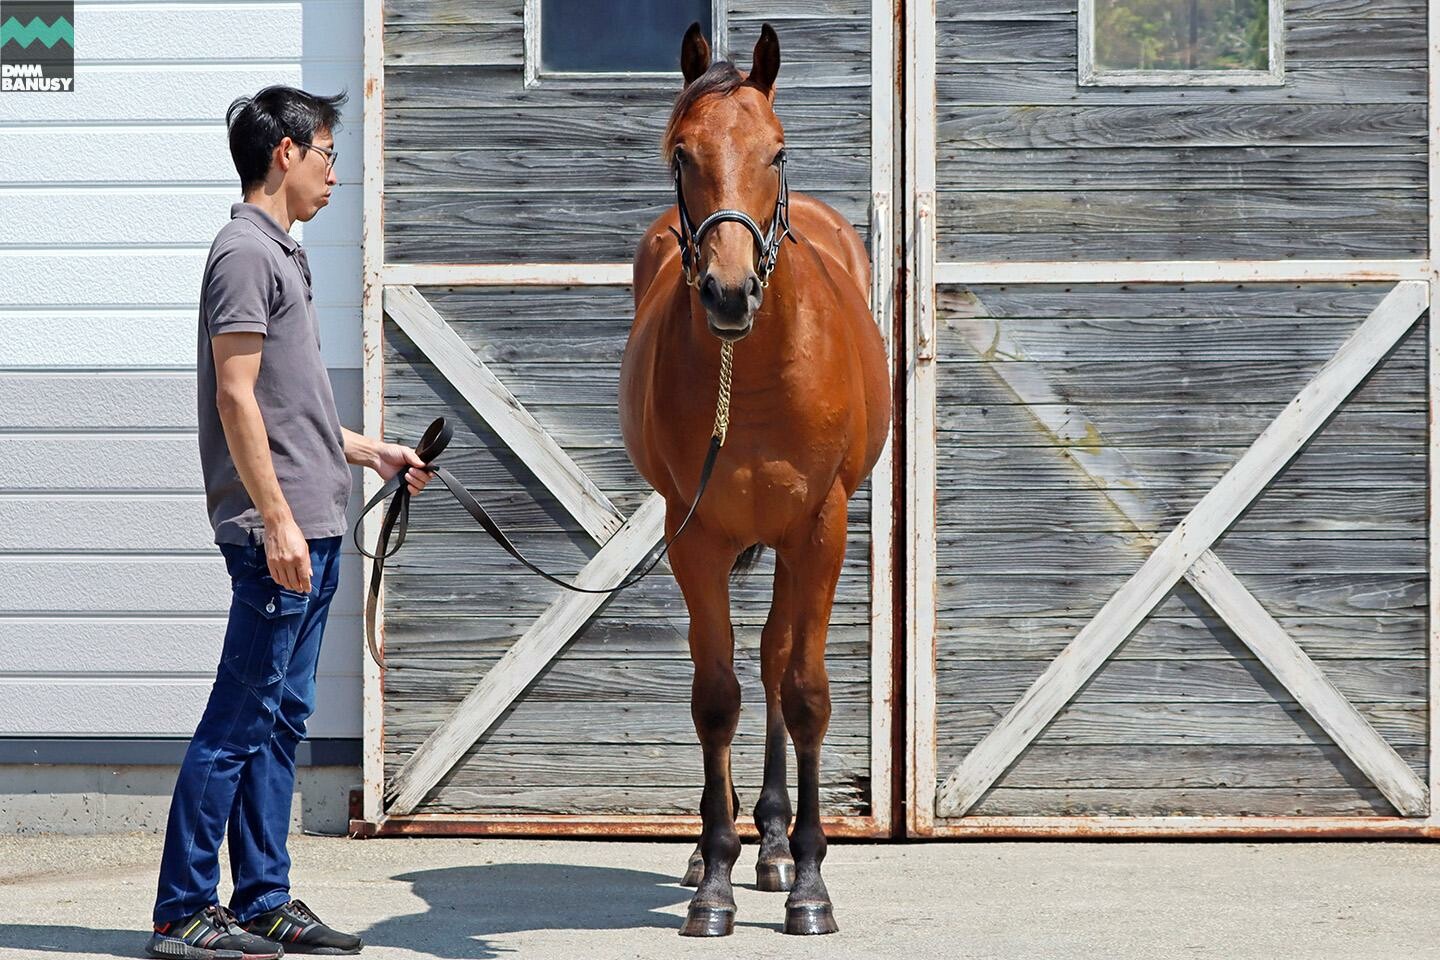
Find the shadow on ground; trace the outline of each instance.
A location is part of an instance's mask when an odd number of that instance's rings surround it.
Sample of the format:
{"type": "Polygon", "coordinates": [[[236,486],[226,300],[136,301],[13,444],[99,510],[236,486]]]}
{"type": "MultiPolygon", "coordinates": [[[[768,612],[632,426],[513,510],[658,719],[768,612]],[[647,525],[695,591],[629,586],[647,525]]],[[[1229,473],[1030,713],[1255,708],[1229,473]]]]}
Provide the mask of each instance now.
{"type": "Polygon", "coordinates": [[[484,960],[508,954],[514,948],[489,944],[487,937],[538,930],[608,930],[654,928],[677,932],[680,918],[657,911],[687,902],[693,891],[678,887],[675,876],[618,868],[539,863],[502,864],[453,867],[404,873],[390,879],[411,884],[413,893],[427,903],[426,911],[383,920],[360,932],[367,944],[408,949],[450,960],[484,960]]]}
{"type": "MultiPolygon", "coordinates": [[[[680,918],[657,911],[687,902],[692,891],[678,887],[675,876],[625,869],[557,864],[503,863],[407,872],[385,879],[410,884],[414,894],[426,902],[426,910],[381,920],[363,929],[356,929],[368,946],[401,949],[448,960],[487,960],[512,954],[516,948],[491,944],[489,936],[539,930],[612,930],[658,928],[672,933],[679,930],[680,918]]],[[[94,954],[126,958],[143,957],[149,930],[138,928],[122,930],[66,925],[0,923],[0,958],[18,950],[63,954],[94,954]]]]}

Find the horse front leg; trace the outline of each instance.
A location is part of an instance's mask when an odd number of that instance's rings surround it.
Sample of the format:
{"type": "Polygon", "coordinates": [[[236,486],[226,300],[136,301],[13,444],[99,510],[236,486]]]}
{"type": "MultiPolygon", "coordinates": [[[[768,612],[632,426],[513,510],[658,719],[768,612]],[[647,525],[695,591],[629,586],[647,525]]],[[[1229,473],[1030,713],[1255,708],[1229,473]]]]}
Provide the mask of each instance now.
{"type": "Polygon", "coordinates": [[[831,491],[810,534],[787,550],[783,559],[792,570],[796,594],[792,652],[782,684],[781,703],[796,754],[798,809],[790,844],[797,875],[786,905],[786,934],[824,934],[837,932],[831,901],[820,871],[828,847],[820,821],[819,791],[821,747],[832,709],[824,653],[834,594],[843,563],[847,524],[845,492],[838,482],[831,491]]]}
{"type": "Polygon", "coordinates": [[[795,864],[791,854],[788,833],[793,814],[787,784],[786,756],[788,741],[781,699],[781,688],[792,651],[792,632],[795,613],[793,606],[794,592],[789,573],[783,562],[777,560],[771,608],[762,634],[761,655],[761,674],[766,697],[766,724],[762,789],[753,812],[760,837],[760,848],[756,868],[758,890],[780,892],[792,890],[795,876],[795,864]]]}
{"type": "Polygon", "coordinates": [[[731,777],[731,745],[740,714],[741,690],[733,665],[733,637],[730,621],[728,575],[738,551],[704,535],[703,528],[691,527],[670,549],[670,562],[690,614],[689,642],[693,668],[691,714],[703,750],[704,782],[700,806],[702,830],[699,846],[704,868],[680,933],[686,936],[724,936],[733,932],[735,910],[731,874],[742,845],[734,822],[738,807],[731,777]]]}

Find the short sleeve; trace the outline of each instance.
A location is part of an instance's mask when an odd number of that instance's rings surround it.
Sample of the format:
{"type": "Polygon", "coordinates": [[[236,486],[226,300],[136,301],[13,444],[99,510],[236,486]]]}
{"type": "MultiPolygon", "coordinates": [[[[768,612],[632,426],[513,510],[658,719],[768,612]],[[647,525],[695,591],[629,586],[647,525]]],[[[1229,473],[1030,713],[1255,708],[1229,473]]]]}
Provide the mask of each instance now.
{"type": "Polygon", "coordinates": [[[220,250],[212,263],[204,293],[207,327],[211,337],[230,332],[253,332],[266,333],[275,284],[273,266],[264,249],[252,244],[240,243],[220,250]]]}

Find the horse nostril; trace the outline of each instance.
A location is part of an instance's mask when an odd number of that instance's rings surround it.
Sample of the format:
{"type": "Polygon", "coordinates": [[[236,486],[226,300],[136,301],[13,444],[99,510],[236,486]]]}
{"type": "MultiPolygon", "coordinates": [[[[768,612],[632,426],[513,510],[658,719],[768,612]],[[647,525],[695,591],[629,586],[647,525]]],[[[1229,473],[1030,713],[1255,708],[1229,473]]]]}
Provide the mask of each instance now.
{"type": "Polygon", "coordinates": [[[758,301],[761,297],[762,285],[760,280],[757,275],[752,272],[747,278],[745,284],[745,292],[747,297],[758,301]]]}
{"type": "Polygon", "coordinates": [[[701,301],[708,307],[713,308],[720,302],[722,291],[719,283],[713,275],[707,274],[702,279],[700,286],[701,301]]]}

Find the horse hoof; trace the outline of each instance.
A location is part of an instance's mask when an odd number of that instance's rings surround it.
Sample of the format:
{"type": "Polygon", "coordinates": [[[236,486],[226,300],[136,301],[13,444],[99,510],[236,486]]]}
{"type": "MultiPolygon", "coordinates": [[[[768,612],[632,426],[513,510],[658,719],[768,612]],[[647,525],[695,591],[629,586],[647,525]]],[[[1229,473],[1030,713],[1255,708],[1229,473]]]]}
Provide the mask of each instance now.
{"type": "Polygon", "coordinates": [[[768,862],[758,863],[756,868],[757,882],[757,889],[768,892],[787,892],[792,889],[795,878],[795,865],[793,860],[778,860],[768,862]]]}
{"type": "Polygon", "coordinates": [[[716,937],[727,936],[733,934],[735,912],[734,908],[728,908],[704,906],[691,906],[688,911],[686,920],[680,932],[681,936],[694,937],[716,937]]]}
{"type": "Polygon", "coordinates": [[[792,935],[819,935],[835,933],[839,930],[834,918],[831,903],[811,902],[787,906],[784,933],[792,935]]]}
{"type": "Polygon", "coordinates": [[[704,861],[702,856],[694,856],[688,863],[686,872],[680,882],[680,886],[693,888],[698,887],[704,875],[704,861]]]}

